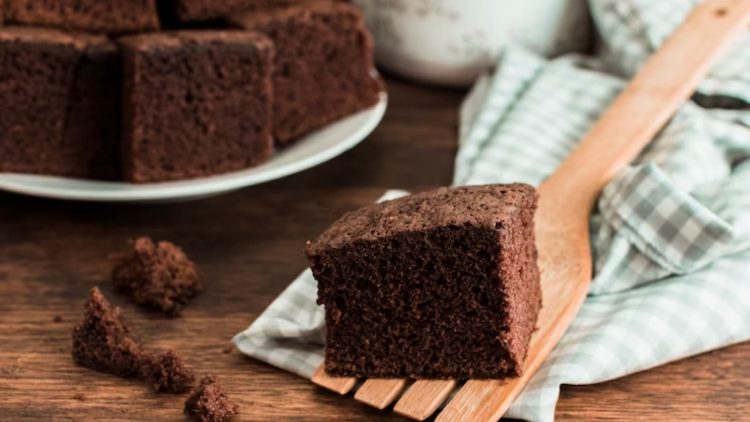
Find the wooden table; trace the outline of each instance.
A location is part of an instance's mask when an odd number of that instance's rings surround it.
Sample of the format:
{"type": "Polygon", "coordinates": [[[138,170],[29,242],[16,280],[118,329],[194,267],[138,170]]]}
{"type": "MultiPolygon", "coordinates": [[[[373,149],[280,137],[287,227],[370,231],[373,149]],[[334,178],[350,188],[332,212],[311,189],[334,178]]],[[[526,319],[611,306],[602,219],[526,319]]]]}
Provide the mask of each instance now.
{"type": "MultiPolygon", "coordinates": [[[[316,387],[302,379],[245,357],[230,347],[229,339],[253,320],[306,265],[302,250],[305,241],[315,236],[343,212],[371,203],[387,188],[418,190],[450,183],[456,145],[457,109],[464,92],[425,88],[390,79],[390,106],[382,124],[363,144],[328,163],[289,178],[214,198],[194,202],[156,205],[116,205],[62,202],[0,194],[0,419],[10,421],[45,420],[182,420],[183,397],[152,393],[147,385],[97,373],[75,365],[70,356],[70,330],[80,320],[84,301],[91,286],[99,285],[112,302],[121,305],[132,330],[148,347],[177,349],[199,374],[218,373],[241,408],[243,420],[368,420],[378,417],[401,419],[389,412],[379,412],[316,387]],[[206,289],[177,320],[142,311],[112,292],[107,280],[110,266],[108,255],[121,249],[127,239],[140,233],[179,243],[202,268],[206,289]]],[[[745,343],[600,385],[563,388],[557,411],[558,420],[572,420],[649,418],[679,420],[747,420],[750,403],[750,343],[745,343]]]]}

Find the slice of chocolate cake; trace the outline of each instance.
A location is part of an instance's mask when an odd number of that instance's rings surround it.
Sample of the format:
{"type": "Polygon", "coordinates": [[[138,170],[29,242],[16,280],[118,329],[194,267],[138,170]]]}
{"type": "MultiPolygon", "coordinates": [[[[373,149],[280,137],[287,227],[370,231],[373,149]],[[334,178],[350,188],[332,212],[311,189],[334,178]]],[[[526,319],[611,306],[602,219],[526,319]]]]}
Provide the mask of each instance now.
{"type": "Polygon", "coordinates": [[[309,132],[331,122],[377,103],[382,86],[374,71],[372,38],[366,29],[361,14],[357,8],[346,3],[315,1],[287,8],[251,12],[230,18],[232,23],[246,29],[263,32],[273,39],[277,50],[274,74],[274,139],[281,146],[309,132]]]}
{"type": "Polygon", "coordinates": [[[243,169],[262,163],[272,153],[271,122],[273,47],[270,40],[257,33],[238,31],[178,31],[125,37],[120,39],[124,57],[123,169],[126,180],[138,183],[194,178],[243,169]]]}
{"type": "Polygon", "coordinates": [[[17,23],[105,33],[120,33],[158,29],[159,23],[155,0],[4,0],[6,3],[7,21],[17,23]]]}
{"type": "Polygon", "coordinates": [[[111,306],[98,288],[93,288],[90,293],[90,298],[86,304],[83,322],[74,328],[72,336],[72,352],[73,358],[78,364],[102,372],[114,374],[123,377],[144,377],[146,365],[152,357],[136,340],[131,337],[129,330],[120,319],[120,308],[111,306]]]}
{"type": "Polygon", "coordinates": [[[308,242],[306,250],[312,271],[318,282],[318,302],[325,306],[326,323],[325,368],[332,375],[385,378],[398,377],[429,378],[500,378],[520,375],[541,302],[533,219],[537,197],[533,187],[522,184],[443,188],[374,205],[344,215],[314,242],[308,242]]]}
{"type": "Polygon", "coordinates": [[[136,303],[155,309],[172,316],[178,315],[183,306],[194,296],[203,289],[196,266],[179,247],[170,242],[162,241],[155,243],[148,237],[143,236],[137,238],[131,242],[126,252],[114,265],[112,273],[112,281],[117,291],[130,295],[136,303]]]}
{"type": "Polygon", "coordinates": [[[0,82],[0,160],[0,172],[51,174],[76,177],[112,179],[118,176],[118,161],[120,68],[119,55],[115,46],[104,37],[48,29],[11,26],[0,28],[0,82]]]}
{"type": "Polygon", "coordinates": [[[223,387],[215,376],[211,375],[207,375],[201,380],[200,384],[191,394],[185,402],[184,412],[204,422],[223,422],[229,420],[239,413],[239,409],[237,405],[231,402],[223,387]]]}

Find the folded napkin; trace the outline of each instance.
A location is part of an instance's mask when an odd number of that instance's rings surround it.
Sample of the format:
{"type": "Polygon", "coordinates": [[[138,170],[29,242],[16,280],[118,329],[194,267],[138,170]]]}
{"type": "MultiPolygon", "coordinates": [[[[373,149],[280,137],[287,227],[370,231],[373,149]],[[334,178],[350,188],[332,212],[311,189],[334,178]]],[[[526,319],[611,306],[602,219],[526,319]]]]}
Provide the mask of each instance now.
{"type": "MultiPolygon", "coordinates": [[[[691,101],[685,105],[638,160],[619,174],[602,192],[592,216],[591,233],[595,275],[586,303],[563,338],[506,415],[534,421],[552,421],[561,384],[590,384],[605,381],[750,338],[750,106],[750,39],[745,39],[735,53],[719,63],[691,101]]],[[[568,56],[548,61],[513,45],[505,50],[493,75],[479,79],[463,104],[454,181],[455,185],[518,182],[539,185],[562,161],[610,103],[641,64],[679,24],[696,2],[681,0],[591,0],[591,10],[606,47],[598,58],[568,56]]],[[[233,339],[243,353],[308,378],[323,359],[324,311],[316,305],[316,283],[309,271],[303,272],[251,326],[233,339]]],[[[392,190],[385,199],[405,194],[392,190]]]]}

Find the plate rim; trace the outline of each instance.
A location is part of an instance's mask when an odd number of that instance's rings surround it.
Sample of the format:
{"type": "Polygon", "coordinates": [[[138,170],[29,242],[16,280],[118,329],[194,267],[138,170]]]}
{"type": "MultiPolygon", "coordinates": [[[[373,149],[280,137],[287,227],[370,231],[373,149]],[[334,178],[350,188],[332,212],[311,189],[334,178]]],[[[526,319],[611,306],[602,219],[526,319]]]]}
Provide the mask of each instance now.
{"type": "Polygon", "coordinates": [[[47,179],[59,181],[60,179],[77,180],[68,177],[12,173],[0,173],[0,190],[30,196],[54,199],[95,202],[144,202],[197,199],[229,192],[243,188],[268,182],[301,172],[326,162],[342,154],[362,142],[381,122],[387,108],[388,100],[387,92],[382,91],[377,104],[342,118],[312,132],[308,136],[341,123],[347,119],[366,113],[370,115],[359,127],[343,140],[313,154],[256,174],[244,175],[240,173],[255,170],[259,167],[253,167],[233,172],[200,178],[147,184],[133,184],[120,182],[94,181],[104,185],[108,183],[117,184],[118,188],[133,187],[137,189],[107,190],[90,190],[86,191],[62,189],[41,184],[32,185],[24,184],[23,180],[4,180],[3,176],[41,180],[47,179]]]}

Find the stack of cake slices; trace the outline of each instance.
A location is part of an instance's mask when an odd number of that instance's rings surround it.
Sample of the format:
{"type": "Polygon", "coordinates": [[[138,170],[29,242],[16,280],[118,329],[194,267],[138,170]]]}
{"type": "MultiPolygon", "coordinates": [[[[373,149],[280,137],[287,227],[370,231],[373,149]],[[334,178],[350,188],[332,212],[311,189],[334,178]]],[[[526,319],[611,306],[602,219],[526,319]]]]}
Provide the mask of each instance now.
{"type": "Polygon", "coordinates": [[[374,71],[372,41],[359,11],[348,3],[331,0],[0,0],[0,93],[0,172],[28,173],[145,183],[195,178],[243,169],[265,162],[274,151],[331,122],[377,103],[382,86],[374,71]]]}

